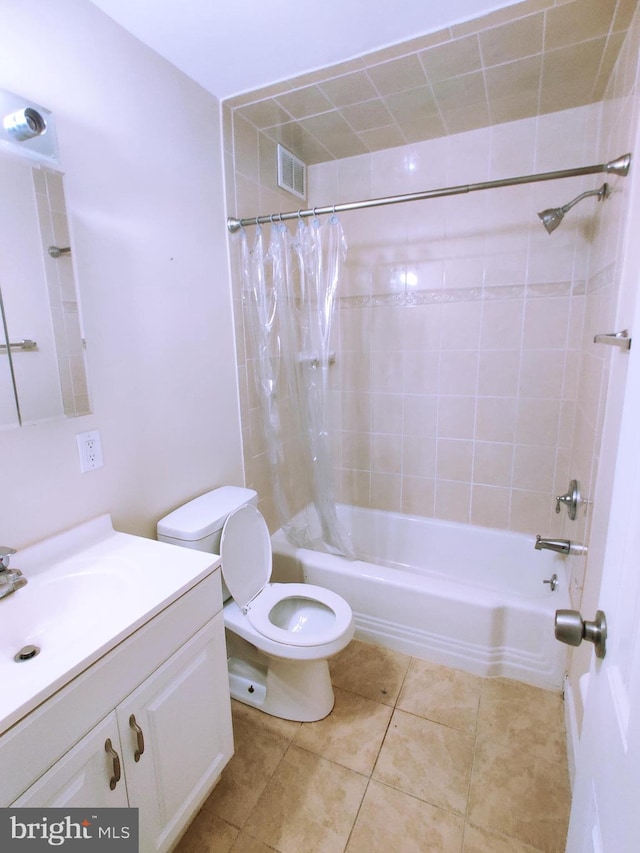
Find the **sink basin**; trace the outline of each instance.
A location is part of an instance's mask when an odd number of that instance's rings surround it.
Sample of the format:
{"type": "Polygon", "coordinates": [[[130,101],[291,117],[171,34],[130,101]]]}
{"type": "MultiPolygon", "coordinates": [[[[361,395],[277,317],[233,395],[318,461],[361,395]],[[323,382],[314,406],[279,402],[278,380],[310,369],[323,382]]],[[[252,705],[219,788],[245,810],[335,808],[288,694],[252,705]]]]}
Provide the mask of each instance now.
{"type": "Polygon", "coordinates": [[[48,649],[55,643],[66,640],[71,637],[86,636],[96,622],[99,611],[113,612],[127,600],[132,584],[127,582],[127,577],[118,577],[118,573],[111,574],[107,571],[61,574],[59,577],[49,571],[30,579],[28,585],[0,601],[0,647],[3,657],[27,644],[44,645],[48,649]]]}
{"type": "Polygon", "coordinates": [[[77,675],[214,570],[218,562],[216,556],[114,531],[109,515],[105,515],[21,551],[12,557],[12,567],[22,570],[28,584],[0,601],[0,734],[67,682],[77,675]],[[17,663],[14,658],[25,646],[37,646],[38,654],[17,663]]]}

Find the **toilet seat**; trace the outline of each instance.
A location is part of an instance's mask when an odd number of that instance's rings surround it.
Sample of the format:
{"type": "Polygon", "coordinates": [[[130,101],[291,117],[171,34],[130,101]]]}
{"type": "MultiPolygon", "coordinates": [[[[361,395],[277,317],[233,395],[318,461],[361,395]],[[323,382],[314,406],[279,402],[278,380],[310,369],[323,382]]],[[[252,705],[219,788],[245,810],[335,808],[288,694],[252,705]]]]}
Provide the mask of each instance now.
{"type": "Polygon", "coordinates": [[[251,624],[260,634],[274,641],[289,645],[304,646],[316,646],[332,642],[343,634],[352,622],[352,611],[346,601],[332,591],[309,584],[299,583],[287,583],[285,584],[268,584],[249,605],[246,611],[246,615],[251,624]],[[282,627],[273,620],[282,614],[283,618],[280,624],[288,624],[293,627],[282,627]]]}
{"type": "Polygon", "coordinates": [[[270,583],[272,564],[271,540],[265,520],[255,506],[246,505],[230,514],[223,528],[220,548],[224,581],[232,597],[254,629],[268,639],[289,646],[317,646],[332,642],[345,633],[352,624],[352,611],[346,601],[330,590],[304,583],[270,583]]]}

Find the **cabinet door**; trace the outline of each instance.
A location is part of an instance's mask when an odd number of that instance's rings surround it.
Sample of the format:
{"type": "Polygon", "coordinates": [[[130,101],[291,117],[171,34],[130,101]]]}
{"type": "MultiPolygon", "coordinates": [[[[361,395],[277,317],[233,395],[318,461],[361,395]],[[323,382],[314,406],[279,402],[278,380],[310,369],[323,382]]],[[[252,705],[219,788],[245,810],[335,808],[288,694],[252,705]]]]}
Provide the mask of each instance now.
{"type": "Polygon", "coordinates": [[[140,848],[147,853],[169,849],[214,786],[233,751],[233,746],[223,616],[219,613],[122,703],[116,710],[123,751],[130,805],[139,807],[140,848]]]}
{"type": "Polygon", "coordinates": [[[51,767],[46,773],[11,805],[17,807],[94,807],[124,807],[128,805],[116,715],[112,712],[51,767]]]}

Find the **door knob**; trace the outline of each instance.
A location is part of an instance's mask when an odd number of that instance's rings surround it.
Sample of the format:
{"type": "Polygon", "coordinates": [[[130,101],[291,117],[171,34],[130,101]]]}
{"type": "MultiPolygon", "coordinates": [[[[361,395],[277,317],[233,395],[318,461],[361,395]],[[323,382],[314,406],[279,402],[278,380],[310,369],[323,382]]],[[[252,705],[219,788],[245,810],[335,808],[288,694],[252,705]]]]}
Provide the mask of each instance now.
{"type": "Polygon", "coordinates": [[[604,658],[606,651],[607,628],[605,615],[603,611],[598,610],[594,622],[583,620],[581,613],[574,610],[557,610],[555,616],[555,638],[562,642],[574,646],[579,646],[583,639],[593,643],[595,647],[595,653],[598,658],[604,658]]]}

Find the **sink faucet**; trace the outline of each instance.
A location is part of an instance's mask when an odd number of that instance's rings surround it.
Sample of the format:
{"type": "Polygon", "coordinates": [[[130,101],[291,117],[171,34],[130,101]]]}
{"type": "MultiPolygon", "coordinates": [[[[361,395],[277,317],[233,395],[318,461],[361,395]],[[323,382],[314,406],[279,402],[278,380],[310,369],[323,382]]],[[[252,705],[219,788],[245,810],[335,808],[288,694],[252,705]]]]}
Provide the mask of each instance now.
{"type": "Polygon", "coordinates": [[[14,592],[28,583],[27,579],[23,575],[21,571],[17,569],[10,569],[9,566],[11,555],[16,554],[15,549],[5,546],[0,546],[0,599],[14,592]]]}
{"type": "Polygon", "coordinates": [[[536,535],[535,550],[541,550],[545,549],[566,555],[570,554],[571,542],[572,541],[564,539],[553,539],[543,538],[539,535],[536,535]]]}

